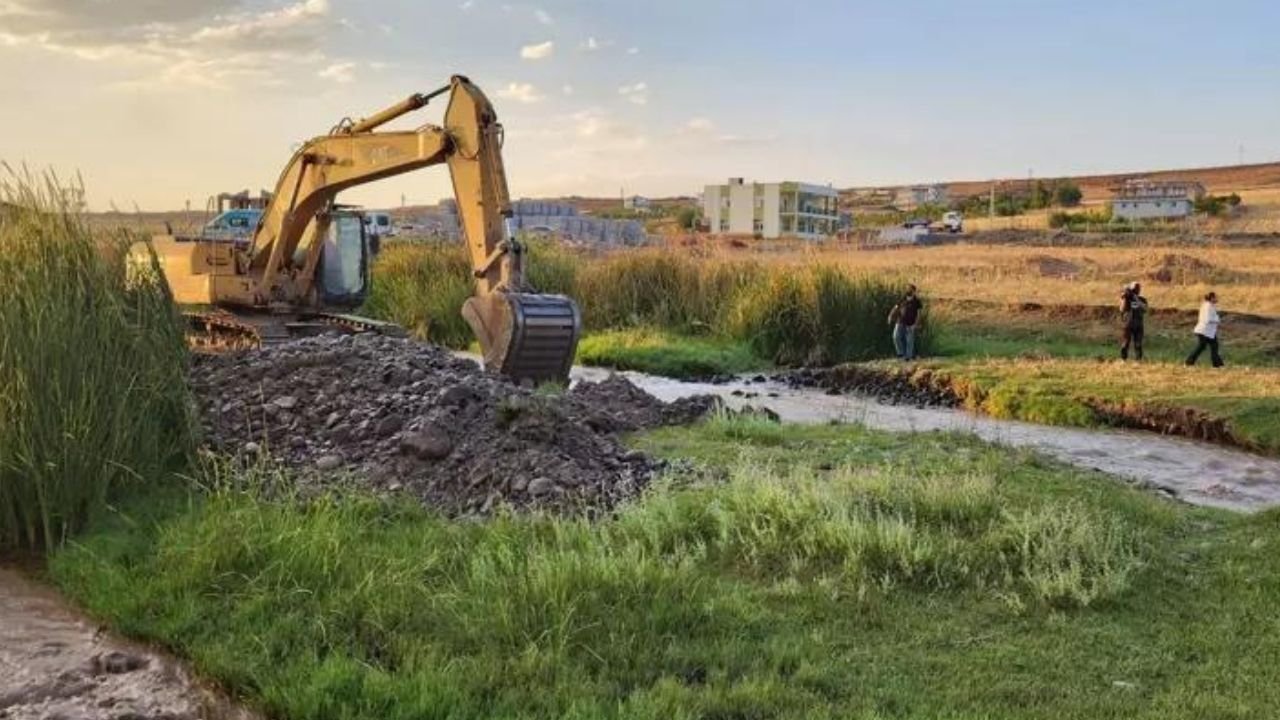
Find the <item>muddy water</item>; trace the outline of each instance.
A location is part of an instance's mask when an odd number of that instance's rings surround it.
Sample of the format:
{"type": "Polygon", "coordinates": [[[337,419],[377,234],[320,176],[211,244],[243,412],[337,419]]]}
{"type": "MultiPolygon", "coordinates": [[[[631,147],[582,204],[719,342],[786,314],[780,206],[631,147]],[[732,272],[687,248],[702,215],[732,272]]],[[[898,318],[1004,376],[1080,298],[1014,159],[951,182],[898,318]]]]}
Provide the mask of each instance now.
{"type": "Polygon", "coordinates": [[[11,569],[0,568],[0,718],[7,720],[29,720],[59,718],[83,720],[132,719],[252,720],[255,716],[196,683],[175,660],[153,650],[114,638],[83,618],[52,591],[11,569]]]}
{"type": "MultiPolygon", "coordinates": [[[[666,401],[694,394],[707,393],[722,397],[731,408],[746,404],[765,405],[779,414],[784,421],[800,423],[857,422],[873,428],[905,432],[956,431],[970,433],[990,442],[1034,450],[1077,467],[1097,470],[1160,489],[1193,504],[1250,512],[1280,505],[1280,460],[1262,457],[1224,447],[1150,433],[1053,427],[984,417],[957,410],[886,405],[864,397],[826,395],[822,390],[792,389],[781,384],[736,382],[721,385],[690,383],[630,372],[622,374],[641,388],[666,401]],[[759,395],[753,398],[738,396],[735,392],[759,395]]],[[[600,380],[610,374],[606,369],[575,367],[573,379],[600,380]]]]}

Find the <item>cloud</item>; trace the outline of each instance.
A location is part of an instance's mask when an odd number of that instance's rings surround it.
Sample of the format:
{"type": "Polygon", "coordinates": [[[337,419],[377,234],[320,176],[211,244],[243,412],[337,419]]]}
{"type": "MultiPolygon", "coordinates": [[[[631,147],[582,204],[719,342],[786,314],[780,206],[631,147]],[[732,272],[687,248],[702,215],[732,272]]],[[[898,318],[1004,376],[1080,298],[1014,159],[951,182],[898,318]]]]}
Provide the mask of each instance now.
{"type": "Polygon", "coordinates": [[[715,130],[715,123],[706,117],[694,117],[687,121],[681,129],[684,133],[709,133],[715,130]]]}
{"type": "Polygon", "coordinates": [[[638,47],[630,47],[625,51],[629,55],[637,55],[640,51],[638,47]]]}
{"type": "Polygon", "coordinates": [[[528,60],[540,60],[550,57],[554,51],[554,41],[547,41],[539,44],[527,45],[522,47],[520,53],[521,58],[528,60]]]}
{"type": "Polygon", "coordinates": [[[562,87],[562,94],[568,96],[574,94],[574,87],[569,84],[564,84],[562,87]]]}
{"type": "Polygon", "coordinates": [[[253,49],[262,48],[268,44],[278,49],[282,44],[295,45],[312,45],[316,40],[316,32],[330,14],[329,0],[304,0],[294,4],[256,14],[241,14],[221,19],[222,23],[201,28],[191,36],[191,42],[215,44],[225,47],[237,47],[253,49]]]}
{"type": "Polygon", "coordinates": [[[469,11],[475,7],[475,0],[464,0],[459,6],[461,10],[465,11],[469,11]]]}
{"type": "Polygon", "coordinates": [[[324,68],[317,72],[317,76],[324,79],[330,80],[336,83],[343,84],[354,82],[355,78],[354,71],[356,67],[356,63],[347,61],[334,63],[324,68]]]}
{"type": "Polygon", "coordinates": [[[645,148],[649,143],[649,139],[640,129],[617,121],[609,112],[597,109],[589,109],[574,113],[568,117],[568,125],[572,130],[573,142],[565,144],[566,152],[570,153],[609,156],[619,153],[632,152],[645,148]]]}
{"type": "Polygon", "coordinates": [[[528,104],[534,103],[543,99],[543,97],[532,84],[512,82],[497,92],[499,97],[516,101],[521,103],[528,104]]]}
{"type": "Polygon", "coordinates": [[[314,74],[325,61],[324,51],[330,44],[330,35],[340,29],[343,19],[332,16],[329,0],[294,0],[256,11],[243,11],[240,0],[0,0],[0,45],[36,48],[92,61],[112,63],[111,67],[134,76],[113,85],[117,87],[152,88],[183,84],[204,87],[232,87],[246,83],[266,85],[288,84],[284,74],[296,67],[314,74]]]}
{"type": "Polygon", "coordinates": [[[589,36],[581,45],[581,49],[588,51],[595,51],[600,49],[605,46],[593,36],[589,36]]]}
{"type": "Polygon", "coordinates": [[[535,17],[542,25],[552,25],[554,22],[552,17],[544,10],[540,8],[534,10],[535,17]]]}
{"type": "Polygon", "coordinates": [[[623,96],[630,102],[634,104],[641,105],[647,104],[648,97],[647,92],[648,90],[646,82],[638,82],[630,85],[624,85],[618,88],[618,93],[623,96]]]}

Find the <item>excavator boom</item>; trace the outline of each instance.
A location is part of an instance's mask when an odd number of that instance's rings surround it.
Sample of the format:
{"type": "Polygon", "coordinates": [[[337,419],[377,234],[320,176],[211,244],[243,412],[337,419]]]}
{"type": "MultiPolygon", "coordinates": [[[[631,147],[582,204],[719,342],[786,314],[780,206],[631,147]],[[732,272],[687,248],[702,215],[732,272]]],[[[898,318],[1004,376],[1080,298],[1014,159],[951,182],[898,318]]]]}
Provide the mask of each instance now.
{"type": "MultiPolygon", "coordinates": [[[[338,194],[346,189],[437,164],[449,166],[462,232],[471,260],[476,292],[462,310],[480,343],[486,368],[515,378],[537,382],[567,379],[580,331],[580,312],[569,297],[536,293],[527,283],[524,274],[525,249],[512,231],[511,208],[501,151],[502,129],[491,103],[480,89],[463,76],[453,76],[448,85],[427,94],[417,94],[357,122],[345,121],[327,135],[308,140],[292,157],[281,174],[247,251],[180,243],[172,237],[154,241],[178,302],[216,305],[236,313],[324,312],[324,294],[316,287],[338,194]],[[428,124],[411,131],[382,131],[381,126],[427,105],[432,98],[449,93],[443,128],[428,124]]],[[[348,327],[372,327],[335,314],[348,327]]]]}

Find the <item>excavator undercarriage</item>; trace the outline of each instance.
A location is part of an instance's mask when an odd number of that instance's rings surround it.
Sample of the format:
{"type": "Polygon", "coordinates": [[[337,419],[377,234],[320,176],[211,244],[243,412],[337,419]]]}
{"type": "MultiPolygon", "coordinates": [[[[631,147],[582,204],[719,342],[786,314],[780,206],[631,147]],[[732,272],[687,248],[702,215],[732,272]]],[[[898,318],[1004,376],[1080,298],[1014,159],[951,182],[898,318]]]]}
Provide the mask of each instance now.
{"type": "Polygon", "coordinates": [[[348,314],[360,305],[371,282],[369,246],[363,234],[363,222],[335,203],[339,191],[438,164],[448,164],[465,242],[471,258],[476,291],[461,311],[479,340],[486,368],[519,380],[566,381],[580,332],[580,312],[572,298],[538,293],[525,282],[523,247],[511,230],[511,207],[501,152],[502,130],[490,101],[466,77],[454,76],[447,85],[430,93],[414,95],[363,120],[342,122],[329,133],[304,143],[284,169],[247,249],[225,242],[162,235],[135,252],[156,258],[178,303],[199,308],[188,312],[193,349],[202,352],[222,352],[277,343],[297,336],[331,331],[402,333],[395,325],[348,314]],[[422,107],[445,92],[450,96],[443,126],[425,125],[413,131],[383,131],[381,126],[422,107]]]}

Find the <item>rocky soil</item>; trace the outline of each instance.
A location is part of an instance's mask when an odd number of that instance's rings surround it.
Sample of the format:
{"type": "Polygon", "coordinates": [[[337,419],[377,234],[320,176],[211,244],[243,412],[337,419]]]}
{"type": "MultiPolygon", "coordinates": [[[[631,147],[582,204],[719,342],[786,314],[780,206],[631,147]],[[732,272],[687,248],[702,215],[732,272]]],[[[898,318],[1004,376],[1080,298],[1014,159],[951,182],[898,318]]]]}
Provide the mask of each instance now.
{"type": "Polygon", "coordinates": [[[476,364],[439,348],[400,338],[362,335],[315,337],[245,353],[199,357],[190,373],[208,443],[213,449],[250,459],[263,455],[296,470],[299,478],[323,484],[347,480],[385,492],[406,492],[451,515],[486,514],[501,508],[600,512],[638,494],[663,467],[660,462],[625,447],[618,434],[668,424],[689,423],[722,406],[718,399],[704,395],[664,404],[619,376],[597,383],[580,383],[567,392],[533,390],[481,371],[476,364]]]}

